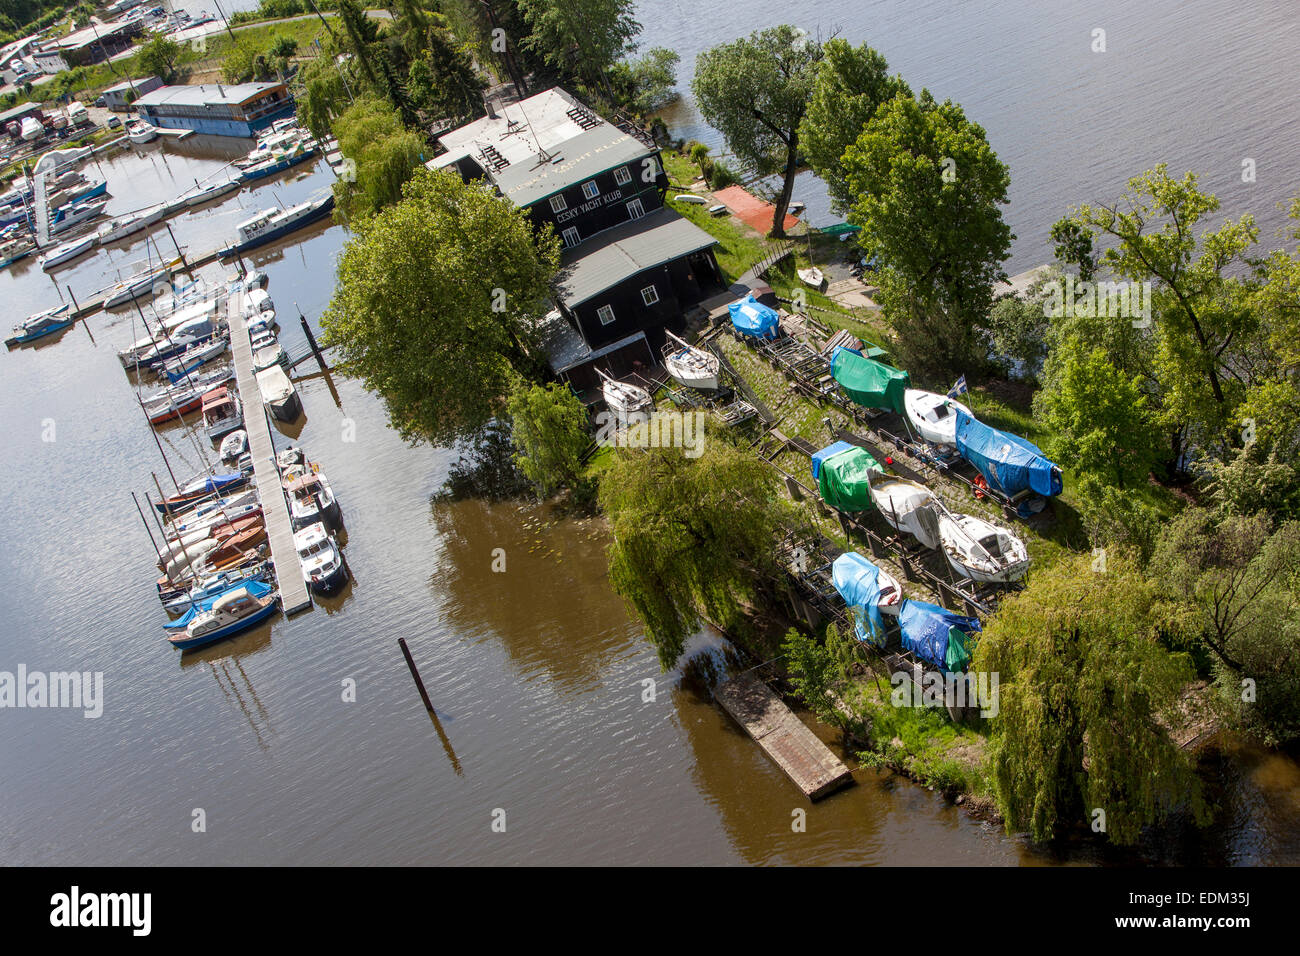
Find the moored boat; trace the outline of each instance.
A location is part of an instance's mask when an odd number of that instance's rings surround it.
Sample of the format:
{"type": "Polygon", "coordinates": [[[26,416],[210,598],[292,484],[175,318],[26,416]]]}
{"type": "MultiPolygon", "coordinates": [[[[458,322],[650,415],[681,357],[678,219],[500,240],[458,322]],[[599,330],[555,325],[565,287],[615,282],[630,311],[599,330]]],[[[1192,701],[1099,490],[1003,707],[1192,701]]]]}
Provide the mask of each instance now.
{"type": "Polygon", "coordinates": [[[67,304],[33,315],[14,328],[14,335],[5,341],[6,346],[12,348],[19,345],[26,344],[56,333],[71,325],[76,320],[70,315],[67,304]]]}
{"type": "Polygon", "coordinates": [[[248,446],[247,430],[239,429],[232,432],[224,438],[220,446],[220,457],[223,462],[237,461],[247,450],[248,446]]]}
{"type": "Polygon", "coordinates": [[[294,528],[299,530],[321,521],[331,528],[337,529],[341,522],[341,509],[324,474],[314,472],[291,478],[284,483],[289,503],[291,520],[294,528]]]}
{"type": "Polygon", "coordinates": [[[304,580],[313,592],[322,595],[330,595],[340,590],[348,582],[348,573],[340,550],[323,523],[317,522],[294,533],[294,543],[301,563],[304,580]]]}
{"type": "Polygon", "coordinates": [[[202,407],[204,426],[209,439],[214,442],[218,442],[231,432],[243,427],[244,419],[242,405],[238,396],[225,387],[220,386],[203,396],[202,407]]]}
{"type": "Polygon", "coordinates": [[[98,237],[93,233],[89,235],[52,248],[37,260],[43,270],[48,272],[92,250],[98,244],[98,237]]]}
{"type": "Polygon", "coordinates": [[[181,487],[177,494],[153,505],[160,514],[167,515],[182,511],[194,504],[219,493],[236,489],[248,483],[250,477],[242,472],[208,476],[195,480],[181,487]]]}
{"type": "Polygon", "coordinates": [[[334,198],[332,193],[301,203],[284,210],[271,208],[264,210],[256,216],[237,225],[235,241],[218,252],[221,258],[227,259],[280,238],[328,216],[333,208],[334,198]]]}
{"type": "Polygon", "coordinates": [[[270,617],[276,611],[278,603],[278,593],[271,592],[258,596],[250,590],[253,585],[245,585],[223,594],[214,601],[211,608],[195,616],[180,633],[169,637],[171,644],[178,649],[187,650],[217,642],[253,627],[270,617]]]}
{"type": "Polygon", "coordinates": [[[183,203],[188,207],[195,207],[230,193],[241,188],[238,179],[226,179],[198,187],[196,191],[186,196],[183,203]]]}
{"type": "Polygon", "coordinates": [[[276,420],[287,422],[295,421],[302,412],[302,404],[294,386],[282,367],[277,363],[256,372],[256,381],[264,402],[276,420]]]}
{"type": "Polygon", "coordinates": [[[136,120],[127,124],[126,129],[127,135],[132,143],[144,144],[152,141],[159,136],[158,129],[150,124],[140,120],[136,120]]]}

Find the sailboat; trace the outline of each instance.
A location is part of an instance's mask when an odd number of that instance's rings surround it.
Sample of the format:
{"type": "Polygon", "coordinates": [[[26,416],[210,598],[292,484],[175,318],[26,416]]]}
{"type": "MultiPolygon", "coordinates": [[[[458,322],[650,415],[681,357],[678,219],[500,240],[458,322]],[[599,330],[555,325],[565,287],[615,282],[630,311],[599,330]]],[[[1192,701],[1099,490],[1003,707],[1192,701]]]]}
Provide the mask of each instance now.
{"type": "Polygon", "coordinates": [[[904,393],[904,405],[907,419],[925,441],[938,445],[955,446],[955,437],[957,412],[961,411],[971,416],[970,408],[954,399],[936,393],[914,389],[906,389],[904,393]]]}
{"type": "Polygon", "coordinates": [[[984,583],[1010,583],[1024,576],[1030,562],[1026,546],[1017,536],[979,517],[945,512],[939,518],[939,529],[943,550],[950,566],[958,573],[984,583]]]}
{"type": "Polygon", "coordinates": [[[653,402],[649,393],[639,386],[619,381],[601,370],[596,368],[597,373],[603,381],[602,394],[607,405],[617,418],[621,424],[630,425],[649,421],[653,406],[653,402]]]}
{"type": "Polygon", "coordinates": [[[873,501],[887,523],[898,531],[910,534],[926,547],[934,549],[939,547],[940,542],[934,507],[938,501],[930,490],[917,482],[895,477],[888,477],[871,483],[870,488],[873,501]]]}
{"type": "Polygon", "coordinates": [[[706,391],[716,390],[719,385],[719,361],[716,355],[690,345],[669,331],[665,330],[668,341],[663,348],[664,365],[671,376],[682,385],[706,391]]]}

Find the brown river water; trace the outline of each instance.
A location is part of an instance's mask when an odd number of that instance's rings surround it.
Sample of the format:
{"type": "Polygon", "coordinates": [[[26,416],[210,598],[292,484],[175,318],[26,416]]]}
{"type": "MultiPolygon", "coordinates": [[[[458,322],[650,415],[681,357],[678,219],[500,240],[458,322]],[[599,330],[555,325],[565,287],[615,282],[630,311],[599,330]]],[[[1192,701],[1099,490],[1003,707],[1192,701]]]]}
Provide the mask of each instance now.
{"type": "MultiPolygon", "coordinates": [[[[860,768],[855,786],[812,807],[700,688],[677,671],[662,675],[641,628],[607,584],[600,523],[555,518],[544,505],[433,501],[457,455],[447,450],[406,446],[388,426],[383,405],[353,381],[336,379],[341,408],[319,377],[299,384],[308,419],[297,438],[322,464],[342,503],[353,584],[340,598],[184,658],[165,644],[160,626],[166,619],[152,591],[150,544],[129,495],[169,479],[114,352],[140,334],[131,309],[93,317],[42,346],[0,355],[0,412],[8,452],[0,461],[0,578],[0,670],[104,672],[103,715],[92,720],[73,710],[0,709],[0,861],[12,864],[486,864],[779,863],[1019,865],[1123,862],[1084,846],[1042,851],[969,817],[934,793],[892,775],[860,768]],[[396,645],[406,637],[439,713],[435,722],[425,713],[396,645]],[[796,808],[808,808],[806,833],[790,828],[796,808]],[[491,571],[496,548],[506,552],[506,572],[491,571]],[[190,828],[196,809],[205,811],[206,833],[190,828]],[[642,700],[645,679],[656,680],[655,701],[642,700]],[[343,700],[348,680],[356,682],[356,701],[343,700]],[[504,810],[506,832],[491,829],[504,810]]],[[[1165,862],[1255,864],[1300,861],[1300,767],[1287,756],[1243,751],[1218,760],[1222,814],[1209,834],[1172,832],[1147,848],[1148,858],[1165,862]]],[[[642,5],[647,44],[676,44],[689,65],[695,48],[777,20],[877,24],[891,38],[890,63],[914,76],[926,64],[945,63],[987,32],[980,15],[1019,5],[963,4],[951,18],[885,16],[899,4],[776,4],[754,0],[686,27],[668,3],[642,5]]],[[[314,323],[328,301],[345,230],[322,224],[251,257],[267,273],[290,353],[304,349],[298,309],[314,323]]],[[[101,163],[118,213],[169,198],[248,148],[240,141],[199,139],[134,148],[101,163]]],[[[1197,140],[1201,167],[1217,154],[1212,138],[1189,129],[1245,123],[1257,141],[1294,159],[1294,110],[1242,113],[1218,92],[1147,133],[1153,143],[1197,140]]],[[[304,176],[281,180],[171,221],[177,239],[196,252],[226,241],[235,222],[268,204],[298,202],[332,176],[321,163],[304,176]]],[[[1021,52],[1050,72],[1047,55],[1020,35],[1014,47],[970,59],[975,80],[947,66],[952,92],[1014,152],[1020,97],[989,93],[974,110],[967,87],[1023,71],[1021,52]]],[[[1012,174],[1084,182],[1111,153],[1082,130],[1037,159],[1025,146],[1012,174]]],[[[8,324],[58,301],[58,288],[31,259],[0,275],[8,324]]],[[[55,277],[80,297],[110,282],[115,270],[146,254],[139,242],[91,256],[55,277]]],[[[1012,205],[1012,226],[1024,236],[1044,227],[1044,209],[1073,201],[1077,191],[1057,185],[1046,199],[1012,205]]],[[[179,477],[198,466],[193,442],[172,427],[161,434],[179,477]]],[[[1253,4],[1283,22],[1251,32],[1260,44],[1295,38],[1283,5],[1253,4]]],[[[1166,81],[1212,88],[1223,66],[1197,61],[1166,81]]],[[[691,652],[718,655],[722,638],[702,632],[691,652]]],[[[1253,75],[1240,95],[1264,96],[1272,81],[1253,75]]],[[[1053,95],[1081,78],[1036,78],[1053,95]]],[[[1174,39],[1148,54],[1169,63],[1174,39]]]]}

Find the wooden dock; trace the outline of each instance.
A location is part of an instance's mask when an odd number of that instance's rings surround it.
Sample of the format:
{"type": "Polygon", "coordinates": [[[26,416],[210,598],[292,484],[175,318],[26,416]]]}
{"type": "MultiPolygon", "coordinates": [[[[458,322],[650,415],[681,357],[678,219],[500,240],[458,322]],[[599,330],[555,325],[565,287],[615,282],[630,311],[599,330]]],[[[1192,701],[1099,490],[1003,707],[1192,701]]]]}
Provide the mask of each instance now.
{"type": "Polygon", "coordinates": [[[765,683],[745,673],[720,684],[714,691],[715,698],[793,781],[810,800],[817,800],[852,781],[851,772],[830,750],[779,698],[765,683]]]}
{"type": "Polygon", "coordinates": [[[283,609],[287,615],[312,607],[293,537],[293,530],[263,401],[253,368],[251,341],[242,312],[244,295],[240,292],[227,297],[227,313],[237,384],[244,411],[244,422],[254,466],[255,480],[261,502],[283,609]]]}

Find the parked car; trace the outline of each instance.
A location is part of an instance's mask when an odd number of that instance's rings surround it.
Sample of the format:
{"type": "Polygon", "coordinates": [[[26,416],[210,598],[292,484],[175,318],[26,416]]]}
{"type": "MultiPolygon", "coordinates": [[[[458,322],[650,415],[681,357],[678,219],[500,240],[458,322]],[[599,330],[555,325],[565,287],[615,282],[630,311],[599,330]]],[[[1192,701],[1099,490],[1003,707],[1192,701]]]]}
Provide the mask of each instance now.
{"type": "Polygon", "coordinates": [[[106,121],[106,126],[111,129],[116,129],[122,126],[122,122],[118,117],[112,116],[106,121]]]}
{"type": "Polygon", "coordinates": [[[105,97],[101,95],[94,101],[94,105],[99,108],[106,108],[106,101],[105,97]]]}

